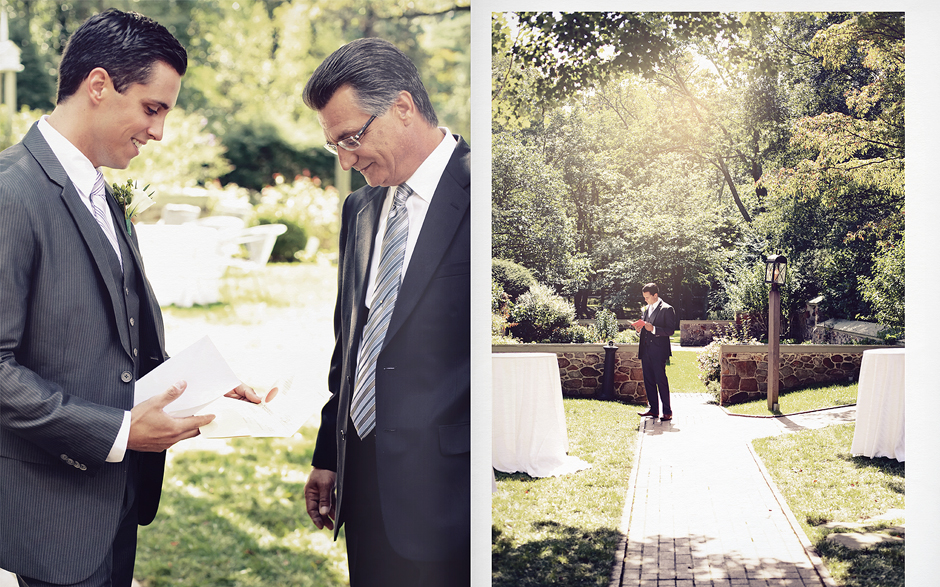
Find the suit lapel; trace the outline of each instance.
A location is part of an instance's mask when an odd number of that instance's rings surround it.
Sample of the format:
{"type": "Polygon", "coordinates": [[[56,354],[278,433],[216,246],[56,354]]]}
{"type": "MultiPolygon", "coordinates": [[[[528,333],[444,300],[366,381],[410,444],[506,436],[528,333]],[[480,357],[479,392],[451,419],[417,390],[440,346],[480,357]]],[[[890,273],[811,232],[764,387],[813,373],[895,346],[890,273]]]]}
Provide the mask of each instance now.
{"type": "Polygon", "coordinates": [[[357,214],[355,226],[356,233],[348,238],[354,238],[355,245],[353,262],[354,274],[352,279],[354,303],[350,320],[355,335],[351,337],[349,349],[353,348],[353,341],[358,342],[364,321],[360,325],[360,317],[365,307],[365,296],[367,292],[371,257],[373,251],[380,213],[387,187],[368,188],[364,199],[364,203],[357,214]]]}
{"type": "MultiPolygon", "coordinates": [[[[60,197],[68,210],[93,259],[95,266],[107,289],[116,323],[120,325],[126,319],[121,314],[121,285],[115,282],[108,255],[113,253],[103,247],[101,229],[97,222],[82,201],[80,196],[67,174],[44,139],[35,123],[24,139],[24,143],[51,181],[61,188],[60,197]]],[[[126,329],[118,328],[122,343],[127,353],[131,354],[130,341],[126,329]]]]}

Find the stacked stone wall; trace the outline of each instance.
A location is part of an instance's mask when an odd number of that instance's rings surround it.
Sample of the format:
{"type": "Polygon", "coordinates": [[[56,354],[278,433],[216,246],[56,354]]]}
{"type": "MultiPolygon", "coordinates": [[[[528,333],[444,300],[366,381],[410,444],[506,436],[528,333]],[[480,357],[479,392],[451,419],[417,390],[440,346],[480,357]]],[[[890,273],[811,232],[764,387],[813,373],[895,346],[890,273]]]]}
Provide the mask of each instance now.
{"type": "MultiPolygon", "coordinates": [[[[783,391],[823,384],[857,381],[861,365],[863,351],[872,348],[884,348],[877,346],[849,345],[780,345],[779,391],[783,391]]],[[[722,345],[721,350],[721,381],[720,402],[723,406],[767,397],[768,345],[722,345]]]]}
{"type": "MultiPolygon", "coordinates": [[[[496,353],[508,352],[553,353],[557,356],[563,396],[573,398],[596,398],[602,393],[605,352],[603,344],[521,344],[519,345],[494,345],[491,350],[496,353]]],[[[627,403],[643,405],[647,403],[640,360],[637,356],[638,345],[619,345],[615,356],[614,371],[613,399],[627,403]]]]}

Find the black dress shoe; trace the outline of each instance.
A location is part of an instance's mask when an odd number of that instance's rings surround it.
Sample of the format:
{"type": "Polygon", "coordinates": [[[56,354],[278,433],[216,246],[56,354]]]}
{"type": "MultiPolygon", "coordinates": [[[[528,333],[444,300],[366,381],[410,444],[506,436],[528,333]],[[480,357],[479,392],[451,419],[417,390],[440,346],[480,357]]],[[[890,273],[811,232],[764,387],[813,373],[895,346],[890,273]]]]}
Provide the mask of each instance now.
{"type": "Polygon", "coordinates": [[[654,413],[651,411],[646,411],[648,412],[640,413],[638,411],[638,415],[642,417],[651,417],[655,418],[658,417],[658,414],[654,413]]]}
{"type": "Polygon", "coordinates": [[[669,421],[673,418],[671,414],[667,415],[664,415],[660,418],[662,422],[663,421],[669,421]]]}

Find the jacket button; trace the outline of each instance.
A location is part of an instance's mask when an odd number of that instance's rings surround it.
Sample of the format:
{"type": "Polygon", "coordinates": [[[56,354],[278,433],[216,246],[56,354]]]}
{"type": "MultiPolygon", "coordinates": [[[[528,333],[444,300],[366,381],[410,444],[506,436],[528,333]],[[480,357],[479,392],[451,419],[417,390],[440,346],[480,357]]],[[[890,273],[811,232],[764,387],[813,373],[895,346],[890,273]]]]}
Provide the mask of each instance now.
{"type": "Polygon", "coordinates": [[[121,380],[126,383],[132,382],[131,381],[133,377],[132,374],[128,371],[124,371],[121,375],[121,380]]]}
{"type": "Polygon", "coordinates": [[[138,355],[138,350],[139,349],[135,348],[133,350],[133,354],[136,358],[138,355]]]}
{"type": "Polygon", "coordinates": [[[130,326],[134,326],[135,325],[135,321],[133,317],[132,316],[129,320],[130,326]]]}

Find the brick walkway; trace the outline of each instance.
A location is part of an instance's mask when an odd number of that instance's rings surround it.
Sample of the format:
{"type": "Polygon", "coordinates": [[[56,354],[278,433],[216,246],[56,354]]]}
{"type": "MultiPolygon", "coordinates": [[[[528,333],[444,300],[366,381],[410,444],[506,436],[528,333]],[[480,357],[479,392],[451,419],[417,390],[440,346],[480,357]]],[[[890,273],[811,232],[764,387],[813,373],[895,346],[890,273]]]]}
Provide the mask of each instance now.
{"type": "MultiPolygon", "coordinates": [[[[718,406],[708,404],[705,394],[673,394],[671,399],[675,417],[670,423],[644,417],[641,425],[636,459],[621,528],[625,535],[618,552],[610,587],[646,587],[829,586],[834,584],[820,561],[804,549],[805,538],[785,504],[777,500],[748,441],[801,427],[798,416],[782,419],[728,417],[718,406]]],[[[854,411],[841,411],[832,415],[834,420],[851,421],[854,411]]],[[[808,415],[809,420],[820,420],[819,415],[808,415]]],[[[806,427],[817,427],[812,421],[806,427]]]]}

